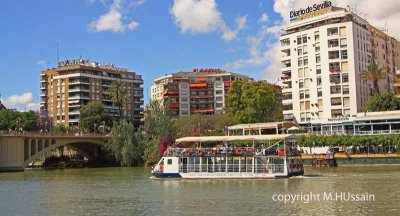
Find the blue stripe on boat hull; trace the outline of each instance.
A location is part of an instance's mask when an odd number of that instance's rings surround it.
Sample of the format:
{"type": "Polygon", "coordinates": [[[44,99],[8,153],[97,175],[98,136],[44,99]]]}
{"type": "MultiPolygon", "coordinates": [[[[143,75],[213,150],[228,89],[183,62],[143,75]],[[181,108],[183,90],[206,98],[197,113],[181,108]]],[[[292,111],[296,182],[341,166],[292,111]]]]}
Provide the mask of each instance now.
{"type": "Polygon", "coordinates": [[[178,173],[153,173],[153,175],[157,178],[182,178],[180,174],[178,173]]]}

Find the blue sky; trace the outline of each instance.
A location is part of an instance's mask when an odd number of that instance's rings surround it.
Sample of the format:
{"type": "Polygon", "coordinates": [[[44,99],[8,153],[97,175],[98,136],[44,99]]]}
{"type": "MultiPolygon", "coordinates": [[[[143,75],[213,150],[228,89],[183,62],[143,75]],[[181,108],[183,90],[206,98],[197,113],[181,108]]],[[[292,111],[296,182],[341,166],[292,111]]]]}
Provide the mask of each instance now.
{"type": "MultiPolygon", "coordinates": [[[[187,0],[36,0],[25,1],[19,0],[1,0],[0,6],[3,10],[0,14],[0,26],[2,30],[0,36],[0,92],[4,103],[10,107],[21,109],[35,107],[39,100],[39,71],[56,66],[56,48],[58,42],[60,60],[73,59],[80,57],[105,63],[115,62],[117,66],[125,67],[142,75],[144,80],[145,102],[148,98],[148,91],[154,78],[177,71],[189,71],[195,68],[220,68],[249,75],[257,79],[275,80],[280,76],[279,57],[277,37],[290,9],[310,4],[310,1],[302,0],[187,0]]],[[[341,4],[345,4],[353,0],[337,0],[341,4]]],[[[400,10],[394,10],[392,14],[398,17],[400,10]]],[[[372,0],[363,0],[358,2],[370,2],[372,0]]]]}
{"type": "MultiPolygon", "coordinates": [[[[28,93],[32,93],[34,103],[39,102],[39,72],[47,67],[54,67],[56,63],[56,47],[58,42],[60,60],[81,57],[106,63],[112,62],[143,75],[145,91],[149,88],[154,78],[173,72],[189,70],[196,68],[221,68],[232,62],[247,57],[249,45],[247,40],[247,36],[256,34],[260,26],[259,20],[263,13],[268,13],[269,20],[280,20],[279,15],[272,12],[272,1],[249,0],[244,1],[220,0],[214,5],[221,18],[191,29],[190,24],[196,25],[196,17],[186,18],[193,20],[188,22],[182,21],[183,28],[177,23],[177,19],[183,20],[191,14],[177,11],[176,17],[171,10],[180,1],[164,0],[130,1],[106,1],[62,0],[18,1],[6,0],[0,2],[0,8],[6,9],[0,15],[0,24],[2,31],[0,38],[0,62],[1,66],[0,91],[6,104],[20,108],[26,103],[32,102],[28,93]],[[107,22],[95,27],[96,22],[102,16],[107,14],[115,4],[120,4],[118,11],[121,15],[122,27],[107,26],[107,22]],[[245,23],[242,28],[235,32],[233,38],[225,39],[221,28],[228,28],[227,32],[236,30],[238,25],[234,20],[245,17],[245,23]],[[20,97],[7,102],[7,98],[13,95],[20,97]],[[133,25],[131,30],[128,25],[132,22],[139,24],[133,25]]],[[[262,78],[262,66],[239,69],[235,71],[251,75],[257,78],[262,78]]],[[[120,24],[111,20],[109,25],[120,24]]],[[[203,9],[211,9],[206,4],[203,9]]]]}

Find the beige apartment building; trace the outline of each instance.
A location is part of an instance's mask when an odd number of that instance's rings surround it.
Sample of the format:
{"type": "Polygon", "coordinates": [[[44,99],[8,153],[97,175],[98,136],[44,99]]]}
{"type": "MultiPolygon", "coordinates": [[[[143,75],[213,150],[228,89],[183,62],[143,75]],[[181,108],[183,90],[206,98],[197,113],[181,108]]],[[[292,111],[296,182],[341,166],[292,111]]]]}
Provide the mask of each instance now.
{"type": "Polygon", "coordinates": [[[81,59],[76,60],[67,60],[59,63],[57,68],[49,69],[41,72],[40,88],[41,92],[40,96],[41,100],[40,107],[42,111],[46,111],[53,120],[53,125],[62,124],[68,127],[79,127],[79,109],[83,106],[92,101],[98,101],[103,104],[106,114],[112,117],[119,117],[119,108],[112,101],[109,89],[114,81],[122,82],[125,86],[128,92],[127,103],[123,104],[122,116],[127,119],[132,121],[136,127],[140,125],[143,115],[143,82],[142,77],[134,72],[130,72],[125,68],[118,68],[113,64],[107,65],[103,65],[96,62],[91,62],[81,59]]]}

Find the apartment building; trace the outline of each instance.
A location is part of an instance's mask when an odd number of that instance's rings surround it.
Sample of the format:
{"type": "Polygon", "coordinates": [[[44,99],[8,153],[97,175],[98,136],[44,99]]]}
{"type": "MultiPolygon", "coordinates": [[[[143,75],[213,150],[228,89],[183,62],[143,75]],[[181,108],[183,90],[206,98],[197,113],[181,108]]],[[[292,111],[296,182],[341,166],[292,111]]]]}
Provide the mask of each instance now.
{"type": "MultiPolygon", "coordinates": [[[[359,112],[363,111],[365,103],[373,93],[373,87],[372,82],[361,79],[361,73],[367,70],[372,61],[377,61],[381,67],[389,67],[391,74],[395,69],[396,46],[391,45],[398,41],[392,40],[378,41],[378,31],[365,20],[352,12],[343,8],[333,7],[330,2],[325,1],[323,7],[312,7],[316,10],[292,18],[293,22],[283,29],[284,33],[280,36],[282,59],[282,75],[281,80],[284,111],[284,120],[292,120],[304,125],[320,119],[331,119],[356,116],[359,112]],[[382,56],[382,44],[384,44],[385,56],[382,56]]],[[[382,92],[391,91],[393,84],[393,76],[389,75],[382,83],[381,88],[382,92]]]]}
{"type": "Polygon", "coordinates": [[[106,65],[81,59],[76,60],[67,60],[59,63],[57,68],[46,70],[41,72],[40,88],[41,92],[41,101],[40,106],[41,110],[46,111],[53,120],[53,124],[63,124],[72,127],[79,126],[79,109],[91,101],[98,101],[103,104],[106,114],[112,117],[116,117],[120,116],[119,109],[111,100],[111,95],[108,91],[113,82],[122,82],[127,90],[127,102],[123,105],[122,116],[127,119],[132,121],[136,126],[140,125],[143,115],[143,82],[142,77],[134,72],[130,72],[125,68],[119,68],[112,64],[106,65]]]}
{"type": "Polygon", "coordinates": [[[173,115],[177,116],[182,115],[189,115],[197,113],[207,115],[219,114],[224,112],[226,95],[233,81],[238,80],[252,80],[249,76],[224,71],[220,69],[195,69],[190,72],[179,72],[157,78],[151,88],[151,100],[161,100],[165,107],[168,107],[173,115]]]}

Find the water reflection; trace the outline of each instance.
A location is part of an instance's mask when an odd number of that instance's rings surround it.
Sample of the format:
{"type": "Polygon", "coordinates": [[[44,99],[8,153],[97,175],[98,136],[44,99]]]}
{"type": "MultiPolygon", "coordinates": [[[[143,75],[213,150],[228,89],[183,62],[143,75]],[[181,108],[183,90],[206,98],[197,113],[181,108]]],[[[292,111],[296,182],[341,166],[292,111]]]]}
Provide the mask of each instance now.
{"type": "Polygon", "coordinates": [[[200,215],[215,214],[222,215],[267,214],[300,215],[343,215],[351,212],[356,215],[364,215],[369,213],[378,214],[396,215],[400,209],[398,203],[400,199],[399,190],[400,166],[342,167],[334,169],[306,169],[307,176],[288,179],[270,180],[160,180],[150,179],[150,169],[140,168],[73,169],[69,170],[30,170],[23,173],[0,173],[0,208],[3,215],[89,215],[172,215],[181,214],[200,215]],[[375,202],[336,202],[323,200],[306,203],[299,201],[291,203],[276,202],[271,199],[274,194],[301,194],[310,193],[323,195],[324,192],[342,192],[361,193],[368,192],[375,195],[375,202]]]}

